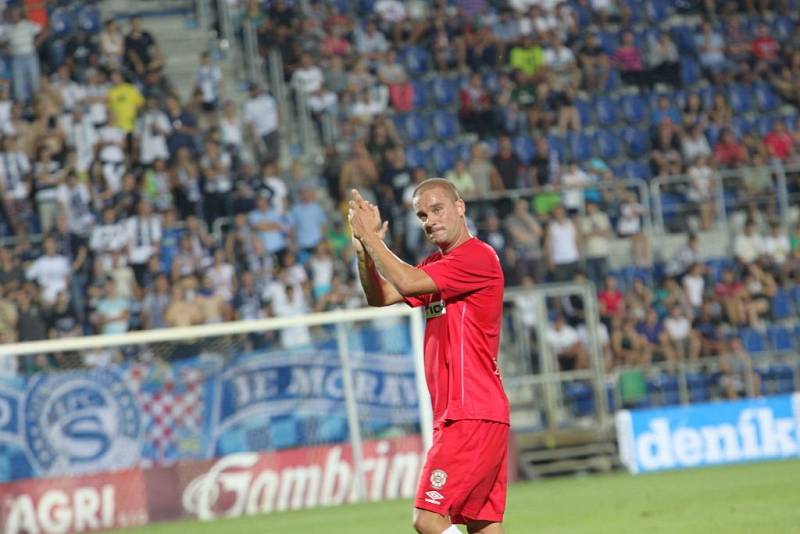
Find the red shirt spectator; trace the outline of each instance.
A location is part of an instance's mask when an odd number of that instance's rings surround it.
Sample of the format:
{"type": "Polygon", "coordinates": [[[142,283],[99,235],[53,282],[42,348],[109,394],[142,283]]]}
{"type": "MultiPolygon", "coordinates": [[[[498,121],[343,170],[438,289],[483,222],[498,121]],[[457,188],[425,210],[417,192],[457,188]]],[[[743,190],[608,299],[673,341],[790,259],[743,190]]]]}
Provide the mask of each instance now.
{"type": "Polygon", "coordinates": [[[769,28],[765,25],[760,25],[757,36],[752,42],[752,55],[758,60],[772,63],[778,60],[780,49],[780,45],[774,37],[769,34],[769,28]]]}
{"type": "Polygon", "coordinates": [[[782,122],[778,121],[771,132],[766,135],[763,142],[767,150],[770,155],[783,161],[788,160],[792,155],[794,146],[793,139],[782,122]]]}
{"type": "Polygon", "coordinates": [[[623,309],[624,295],[617,286],[616,279],[610,276],[606,278],[605,288],[598,293],[598,301],[600,305],[601,314],[609,316],[619,315],[623,309]]]}
{"type": "Polygon", "coordinates": [[[623,35],[621,46],[616,51],[613,56],[614,61],[619,65],[620,70],[625,71],[641,71],[644,69],[641,54],[635,44],[633,33],[627,32],[623,35]]]}
{"type": "Polygon", "coordinates": [[[721,136],[720,141],[714,146],[714,155],[718,163],[724,167],[734,167],[742,164],[746,161],[747,157],[745,149],[737,140],[733,132],[729,130],[725,130],[721,136]]]}
{"type": "Polygon", "coordinates": [[[745,288],[742,282],[735,279],[733,271],[727,269],[723,274],[722,279],[715,285],[715,296],[720,299],[724,299],[738,296],[745,288]]]}

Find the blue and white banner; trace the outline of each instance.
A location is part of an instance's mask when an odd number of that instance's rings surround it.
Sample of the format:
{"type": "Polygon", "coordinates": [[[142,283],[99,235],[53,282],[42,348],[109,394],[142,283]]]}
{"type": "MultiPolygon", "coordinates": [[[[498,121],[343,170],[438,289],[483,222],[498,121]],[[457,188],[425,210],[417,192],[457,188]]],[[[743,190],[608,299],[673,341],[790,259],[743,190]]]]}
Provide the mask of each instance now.
{"type": "MultiPolygon", "coordinates": [[[[305,350],[274,350],[222,355],[203,354],[171,363],[142,363],[107,366],[103,368],[41,373],[34,376],[0,380],[0,483],[23,478],[94,473],[104,470],[169,464],[179,460],[212,458],[236,452],[273,450],[313,444],[336,443],[349,439],[342,371],[337,350],[317,348],[305,350]]],[[[410,351],[398,353],[356,347],[351,354],[352,381],[361,429],[365,438],[395,433],[399,428],[419,428],[419,414],[414,367],[410,351]]]]}
{"type": "Polygon", "coordinates": [[[800,392],[791,395],[773,396],[746,400],[699,404],[658,409],[649,409],[618,412],[616,418],[617,435],[621,459],[630,472],[637,473],[763,460],[800,457],[800,392]]]}

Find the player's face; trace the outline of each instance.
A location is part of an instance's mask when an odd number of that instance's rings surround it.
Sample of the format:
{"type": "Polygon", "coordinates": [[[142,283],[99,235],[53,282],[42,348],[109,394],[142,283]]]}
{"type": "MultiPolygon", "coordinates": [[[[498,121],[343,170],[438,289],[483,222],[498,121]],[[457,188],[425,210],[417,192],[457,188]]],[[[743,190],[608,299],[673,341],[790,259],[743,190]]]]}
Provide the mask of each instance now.
{"type": "Polygon", "coordinates": [[[444,249],[450,244],[454,243],[465,228],[464,218],[465,206],[463,200],[454,200],[443,188],[434,187],[424,191],[414,199],[415,212],[421,223],[427,237],[440,248],[444,249]]]}

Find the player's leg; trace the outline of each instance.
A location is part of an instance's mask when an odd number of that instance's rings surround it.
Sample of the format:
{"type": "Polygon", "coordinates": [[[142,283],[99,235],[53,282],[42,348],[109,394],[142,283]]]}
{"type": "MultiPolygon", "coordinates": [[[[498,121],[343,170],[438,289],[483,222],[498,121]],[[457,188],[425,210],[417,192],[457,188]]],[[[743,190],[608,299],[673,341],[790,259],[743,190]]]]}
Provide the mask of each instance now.
{"type": "Polygon", "coordinates": [[[442,515],[432,511],[414,508],[414,528],[420,534],[444,534],[459,533],[456,526],[452,525],[448,517],[442,515]]]}
{"type": "Polygon", "coordinates": [[[503,534],[504,531],[501,523],[488,521],[472,521],[467,523],[467,531],[471,534],[503,534]]]}

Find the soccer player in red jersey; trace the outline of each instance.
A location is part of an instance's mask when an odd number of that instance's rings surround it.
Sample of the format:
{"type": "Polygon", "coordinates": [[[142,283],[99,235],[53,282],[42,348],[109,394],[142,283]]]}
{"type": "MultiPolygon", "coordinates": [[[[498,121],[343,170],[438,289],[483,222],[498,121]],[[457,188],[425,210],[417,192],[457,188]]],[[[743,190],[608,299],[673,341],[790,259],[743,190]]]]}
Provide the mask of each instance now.
{"type": "Polygon", "coordinates": [[[415,502],[414,527],[421,534],[458,534],[457,524],[466,524],[469,533],[501,534],[506,497],[509,426],[509,406],[499,373],[497,362],[503,300],[504,279],[498,257],[491,247],[470,234],[465,219],[465,204],[456,188],[448,180],[433,178],[418,184],[413,196],[413,206],[427,236],[440,249],[415,267],[400,260],[383,241],[389,223],[382,222],[377,208],[353,190],[348,217],[352,229],[361,282],[370,305],[384,306],[403,301],[412,306],[424,306],[427,319],[424,344],[425,374],[432,402],[434,423],[433,441],[422,472],[415,502]]]}

